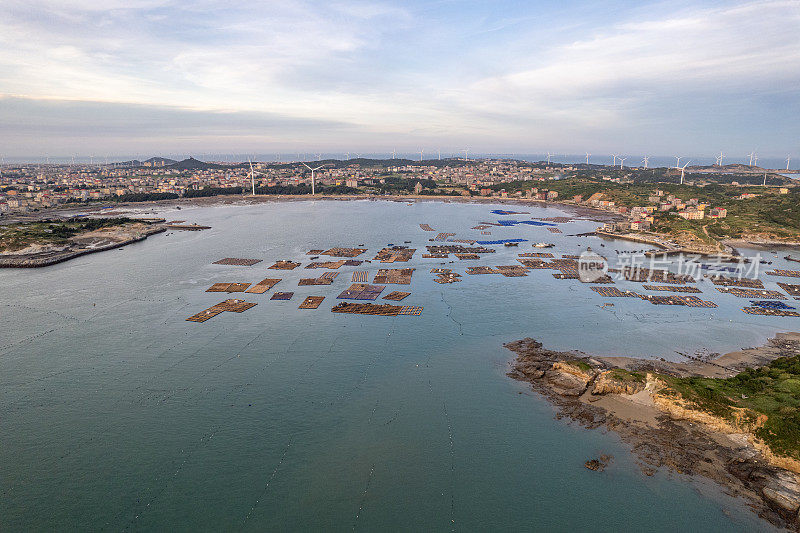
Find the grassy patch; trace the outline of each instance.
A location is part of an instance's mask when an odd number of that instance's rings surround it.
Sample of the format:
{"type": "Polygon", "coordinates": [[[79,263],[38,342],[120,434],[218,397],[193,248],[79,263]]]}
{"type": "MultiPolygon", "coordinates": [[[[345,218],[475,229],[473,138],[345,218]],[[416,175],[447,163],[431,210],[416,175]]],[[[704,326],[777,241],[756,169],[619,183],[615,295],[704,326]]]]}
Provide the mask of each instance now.
{"type": "Polygon", "coordinates": [[[114,218],[86,218],[66,221],[58,220],[44,220],[35,222],[11,224],[0,227],[0,252],[11,252],[23,249],[32,244],[64,244],[71,237],[102,228],[116,227],[140,221],[124,217],[114,218]]]}
{"type": "Polygon", "coordinates": [[[687,378],[663,377],[670,388],[681,395],[698,408],[724,418],[733,419],[735,408],[745,409],[746,416],[752,420],[761,415],[766,415],[767,419],[764,425],[755,430],[755,434],[766,442],[775,453],[800,459],[800,356],[776,359],[768,366],[758,369],[749,369],[733,377],[724,379],[702,378],[695,377],[687,378]]]}
{"type": "Polygon", "coordinates": [[[567,364],[569,364],[579,369],[584,372],[591,372],[593,369],[593,367],[587,363],[583,361],[577,360],[573,360],[571,361],[567,361],[567,364]]]}
{"type": "Polygon", "coordinates": [[[644,374],[639,372],[634,372],[618,368],[610,370],[609,376],[613,379],[617,381],[624,382],[634,382],[643,383],[647,380],[644,374]]]}

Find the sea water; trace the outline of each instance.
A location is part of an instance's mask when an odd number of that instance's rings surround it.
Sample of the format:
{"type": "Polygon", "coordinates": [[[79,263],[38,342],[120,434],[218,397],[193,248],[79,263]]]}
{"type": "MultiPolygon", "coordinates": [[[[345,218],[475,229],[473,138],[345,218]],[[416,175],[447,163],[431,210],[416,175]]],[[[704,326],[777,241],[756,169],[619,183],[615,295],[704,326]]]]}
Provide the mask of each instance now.
{"type": "MultiPolygon", "coordinates": [[[[1,525],[4,530],[310,530],[651,530],[751,531],[770,527],[713,485],[663,472],[645,477],[616,435],[555,420],[553,407],[506,374],[512,355],[502,343],[531,336],[553,349],[578,349],[588,353],[682,359],[678,352],[723,351],[761,344],[777,331],[798,330],[798,319],[750,316],[739,310],[747,301],[719,293],[705,280],[701,297],[721,305],[716,310],[654,305],[636,298],[604,298],[576,280],[554,280],[551,270],[531,270],[528,276],[466,275],[453,285],[434,284],[431,267],[451,268],[462,274],[469,265],[511,265],[523,250],[576,255],[590,247],[616,262],[616,251],[636,250],[643,245],[574,235],[595,229],[599,223],[584,219],[558,225],[561,235],[528,225],[490,228],[491,237],[470,228],[483,221],[568,215],[556,208],[515,207],[530,213],[501,218],[489,211],[506,206],[433,202],[307,201],[160,210],[157,214],[213,227],[201,232],[170,231],[135,244],[45,268],[0,270],[1,525]],[[411,286],[391,285],[386,289],[413,292],[402,304],[424,306],[421,316],[380,317],[330,313],[353,270],[375,271],[382,267],[416,267],[411,286]],[[309,263],[308,250],[365,245],[368,260],[384,245],[405,243],[418,250],[411,262],[343,267],[332,286],[297,286],[298,278],[322,275],[323,270],[268,270],[279,258],[309,263]],[[475,262],[420,258],[435,233],[421,231],[420,222],[471,240],[525,238],[519,247],[493,246],[498,251],[475,262]],[[241,314],[224,313],[200,325],[184,319],[230,296],[204,292],[214,281],[255,282],[267,277],[283,279],[267,294],[235,294],[259,305],[241,314]],[[585,469],[584,462],[602,454],[614,455],[614,461],[602,474],[585,469]],[[213,265],[223,256],[264,259],[252,267],[213,265]],[[317,311],[296,308],[308,294],[327,298],[317,311]],[[269,301],[274,291],[295,291],[291,301],[269,301]],[[549,251],[530,248],[538,240],[556,244],[549,251]]],[[[617,288],[641,290],[640,284],[621,281],[617,288]]]]}

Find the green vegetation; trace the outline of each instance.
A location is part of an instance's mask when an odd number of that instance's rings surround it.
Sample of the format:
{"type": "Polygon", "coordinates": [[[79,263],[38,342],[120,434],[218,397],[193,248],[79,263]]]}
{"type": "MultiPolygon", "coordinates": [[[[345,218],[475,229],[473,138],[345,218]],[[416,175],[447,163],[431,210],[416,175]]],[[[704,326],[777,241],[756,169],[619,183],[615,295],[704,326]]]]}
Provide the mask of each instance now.
{"type": "Polygon", "coordinates": [[[639,372],[634,372],[619,368],[615,368],[609,372],[609,376],[616,381],[624,382],[628,383],[632,382],[637,383],[644,383],[646,380],[645,375],[639,372]]]}
{"type": "Polygon", "coordinates": [[[32,244],[65,244],[69,238],[80,234],[99,229],[119,226],[132,223],[141,222],[136,220],[124,217],[114,218],[84,218],[65,221],[61,220],[45,220],[27,223],[19,223],[0,226],[0,252],[11,252],[23,249],[32,244]]]}
{"type": "Polygon", "coordinates": [[[688,378],[662,377],[672,391],[676,392],[698,408],[720,417],[735,420],[737,409],[744,409],[744,417],[754,423],[760,415],[766,415],[766,421],[754,431],[756,436],[764,440],[773,452],[800,460],[800,356],[779,358],[763,368],[745,370],[732,378],[720,379],[692,377],[688,378]]]}
{"type": "Polygon", "coordinates": [[[571,361],[567,361],[567,364],[569,364],[579,369],[584,372],[591,372],[593,367],[584,361],[577,360],[573,360],[571,361]]]}

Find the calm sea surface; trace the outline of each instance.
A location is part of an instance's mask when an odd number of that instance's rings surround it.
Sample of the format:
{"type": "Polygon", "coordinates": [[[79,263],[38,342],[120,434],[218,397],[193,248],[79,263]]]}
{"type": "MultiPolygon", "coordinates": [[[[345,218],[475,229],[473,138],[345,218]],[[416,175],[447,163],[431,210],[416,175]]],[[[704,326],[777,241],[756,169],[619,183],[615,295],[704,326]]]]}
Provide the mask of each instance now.
{"type": "MultiPolygon", "coordinates": [[[[532,214],[502,217],[489,213],[495,206],[461,204],[321,201],[182,209],[163,215],[214,227],[209,231],[160,234],[140,243],[37,270],[0,270],[0,466],[0,527],[4,530],[312,530],[643,530],[750,531],[768,528],[738,501],[721,494],[715,487],[662,472],[646,478],[617,436],[555,421],[553,407],[505,375],[511,355],[501,344],[531,335],[555,349],[578,349],[597,354],[680,358],[676,351],[723,351],[763,343],[772,333],[800,328],[798,319],[747,316],[739,310],[747,301],[719,293],[702,280],[703,296],[720,304],[718,310],[654,305],[635,298],[603,298],[578,281],[554,280],[550,270],[532,270],[527,277],[465,276],[459,284],[437,285],[428,271],[443,261],[420,258],[433,233],[420,230],[420,222],[467,239],[527,238],[517,249],[498,246],[496,255],[444,265],[462,273],[468,265],[508,265],[534,241],[555,242],[557,254],[577,254],[588,246],[616,260],[615,250],[634,250],[640,245],[569,236],[598,226],[587,219],[559,225],[563,235],[527,225],[491,228],[491,237],[469,229],[481,221],[565,215],[558,209],[516,208],[532,214]],[[376,272],[380,263],[342,268],[333,285],[297,287],[298,278],[320,276],[325,270],[268,271],[274,259],[308,260],[308,249],[365,244],[370,259],[385,244],[406,242],[419,250],[411,262],[388,266],[417,268],[411,286],[388,286],[414,293],[403,304],[425,306],[421,316],[393,318],[335,314],[329,311],[357,268],[376,272]],[[184,319],[226,297],[203,291],[216,281],[255,282],[267,276],[284,280],[266,295],[243,295],[258,306],[242,314],[224,313],[201,325],[184,319]],[[616,459],[604,473],[589,472],[582,463],[605,452],[616,459]],[[212,265],[222,257],[260,258],[265,261],[252,267],[212,265]],[[296,308],[308,294],[327,297],[317,311],[296,308]],[[292,301],[269,301],[273,291],[295,291],[292,301]]],[[[617,282],[619,289],[641,289],[640,283],[617,282]]],[[[780,278],[764,276],[771,290],[780,278]]]]}

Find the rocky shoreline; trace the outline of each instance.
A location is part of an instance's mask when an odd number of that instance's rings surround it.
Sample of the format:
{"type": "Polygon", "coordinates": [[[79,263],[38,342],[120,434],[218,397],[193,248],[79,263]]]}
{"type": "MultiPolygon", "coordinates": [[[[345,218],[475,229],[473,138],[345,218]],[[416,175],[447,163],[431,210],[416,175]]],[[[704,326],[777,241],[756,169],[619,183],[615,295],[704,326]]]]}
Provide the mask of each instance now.
{"type": "Polygon", "coordinates": [[[658,360],[592,357],[580,352],[560,352],[544,348],[540,342],[530,338],[505,344],[515,355],[508,376],[527,383],[557,408],[557,417],[575,421],[588,428],[604,428],[615,431],[632,449],[644,473],[651,476],[661,466],[681,474],[705,477],[721,485],[728,494],[744,498],[758,515],[778,527],[800,532],[800,464],[793,460],[783,461],[755,442],[752,436],[718,423],[705,413],[695,412],[660,397],[656,375],[726,377],[748,367],[762,366],[779,357],[800,355],[800,334],[780,334],[765,346],[724,355],[712,361],[697,360],[686,363],[674,363],[658,360]],[[641,380],[628,380],[620,371],[632,371],[648,376],[641,380]]]}

